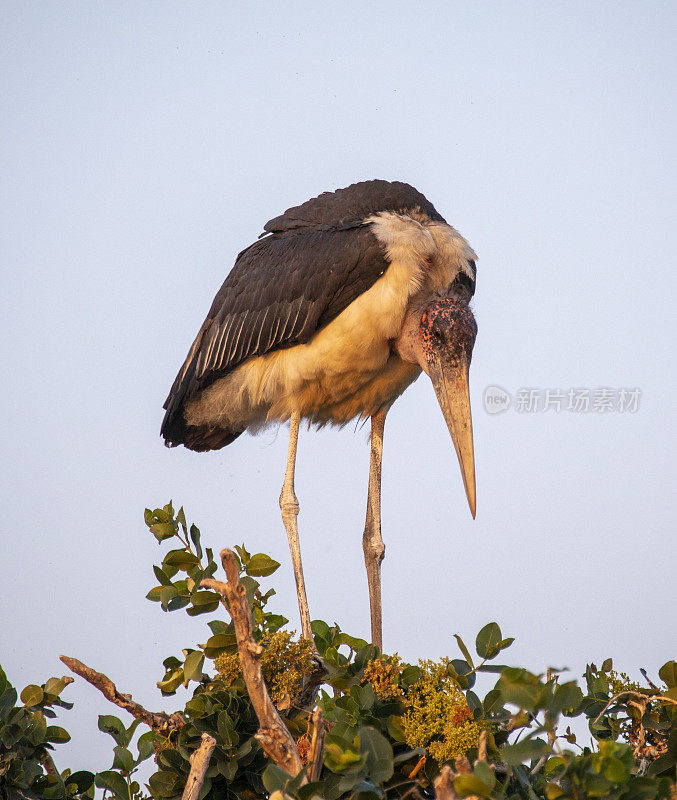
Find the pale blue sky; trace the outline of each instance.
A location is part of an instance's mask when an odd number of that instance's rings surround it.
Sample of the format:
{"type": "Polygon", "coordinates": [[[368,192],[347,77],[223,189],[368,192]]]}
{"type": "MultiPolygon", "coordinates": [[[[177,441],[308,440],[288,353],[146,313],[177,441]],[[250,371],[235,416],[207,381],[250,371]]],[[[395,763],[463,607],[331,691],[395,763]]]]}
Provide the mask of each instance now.
{"type": "MultiPolygon", "coordinates": [[[[613,656],[619,668],[656,668],[675,655],[674,553],[676,164],[677,116],[675,111],[677,7],[671,2],[163,3],[9,2],[2,7],[0,73],[3,342],[2,664],[18,685],[65,673],[57,654],[71,654],[106,672],[148,707],[164,706],[156,688],[163,658],[206,638],[204,620],[165,614],[142,598],[154,582],[150,564],[161,554],[143,525],[143,506],[180,502],[215,549],[241,541],[282,561],[276,607],[297,623],[293,579],[277,503],[286,455],[286,431],[242,438],[211,455],[164,449],[158,436],[163,400],[214,295],[238,252],[258,235],[267,219],[322,191],[372,177],[407,180],[423,192],[479,253],[475,311],[480,329],[471,371],[477,466],[478,519],[468,513],[456,458],[430,383],[422,378],[394,405],[385,430],[383,496],[385,646],[409,659],[455,653],[454,632],[471,638],[490,619],[516,638],[508,660],[540,670],[552,664],[581,671],[587,660],[613,656]],[[637,414],[484,413],[482,393],[492,383],[506,388],[641,387],[642,400],[637,414]]],[[[368,633],[368,604],[361,545],[367,482],[367,429],[301,433],[298,461],[299,521],[311,612],[359,636],[368,633]]],[[[94,733],[96,714],[112,711],[95,691],[81,685],[68,694],[78,705],[63,720],[75,737],[68,750],[72,767],[107,768],[111,756],[107,737],[94,733]]]]}

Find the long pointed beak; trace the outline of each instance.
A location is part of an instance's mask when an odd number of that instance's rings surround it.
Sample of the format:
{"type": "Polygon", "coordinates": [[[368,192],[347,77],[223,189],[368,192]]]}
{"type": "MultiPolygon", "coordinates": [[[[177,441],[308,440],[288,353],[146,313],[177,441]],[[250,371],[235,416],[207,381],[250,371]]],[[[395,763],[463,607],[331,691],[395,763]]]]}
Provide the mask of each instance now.
{"type": "Polygon", "coordinates": [[[458,366],[445,365],[441,359],[434,357],[428,361],[428,371],[451,436],[458,457],[467,498],[473,519],[476,515],[476,494],[473,437],[468,378],[468,365],[463,359],[458,366]]]}

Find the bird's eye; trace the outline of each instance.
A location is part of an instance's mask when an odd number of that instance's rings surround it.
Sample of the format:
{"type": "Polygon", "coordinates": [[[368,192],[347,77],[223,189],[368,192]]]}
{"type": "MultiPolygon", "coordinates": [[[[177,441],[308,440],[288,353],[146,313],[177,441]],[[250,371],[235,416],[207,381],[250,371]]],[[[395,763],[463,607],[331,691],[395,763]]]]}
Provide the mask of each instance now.
{"type": "Polygon", "coordinates": [[[445,341],[445,333],[444,329],[436,325],[432,330],[432,336],[436,342],[441,343],[445,341]]]}

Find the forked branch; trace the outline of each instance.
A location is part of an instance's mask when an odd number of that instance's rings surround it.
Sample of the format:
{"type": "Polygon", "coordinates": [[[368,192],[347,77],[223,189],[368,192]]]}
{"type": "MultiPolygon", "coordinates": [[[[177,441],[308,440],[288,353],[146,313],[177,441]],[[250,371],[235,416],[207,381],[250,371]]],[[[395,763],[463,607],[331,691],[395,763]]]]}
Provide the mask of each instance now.
{"type": "Polygon", "coordinates": [[[71,671],[82,677],[101,692],[111,702],[127,711],[133,716],[146,724],[152,729],[166,738],[169,738],[171,733],[182,728],[185,723],[183,716],[178,712],[171,715],[161,712],[151,712],[133,700],[131,695],[121,693],[110,678],[86,665],[77,659],[63,655],[59,658],[71,671]]]}
{"type": "Polygon", "coordinates": [[[263,679],[261,664],[262,647],[254,640],[253,633],[251,611],[247,601],[245,588],[241,581],[233,552],[226,548],[221,553],[222,562],[227,578],[226,583],[212,579],[204,579],[201,583],[202,587],[210,588],[220,593],[226,598],[235,630],[241,668],[250,698],[259,722],[259,730],[255,736],[267,756],[278,766],[292,776],[296,776],[303,767],[295,741],[279,715],[269,695],[263,679]]]}

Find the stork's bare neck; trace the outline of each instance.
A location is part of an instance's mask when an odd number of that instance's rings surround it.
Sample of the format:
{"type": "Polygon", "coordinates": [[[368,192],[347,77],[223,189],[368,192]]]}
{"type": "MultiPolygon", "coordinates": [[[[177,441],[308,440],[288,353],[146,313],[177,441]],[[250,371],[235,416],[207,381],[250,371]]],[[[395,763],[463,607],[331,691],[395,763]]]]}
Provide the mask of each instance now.
{"type": "Polygon", "coordinates": [[[394,348],[403,361],[418,365],[428,375],[431,360],[438,356],[444,359],[451,365],[463,362],[467,367],[470,363],[477,330],[477,326],[465,293],[458,293],[453,285],[446,294],[421,295],[410,304],[400,333],[394,343],[394,348]]]}

